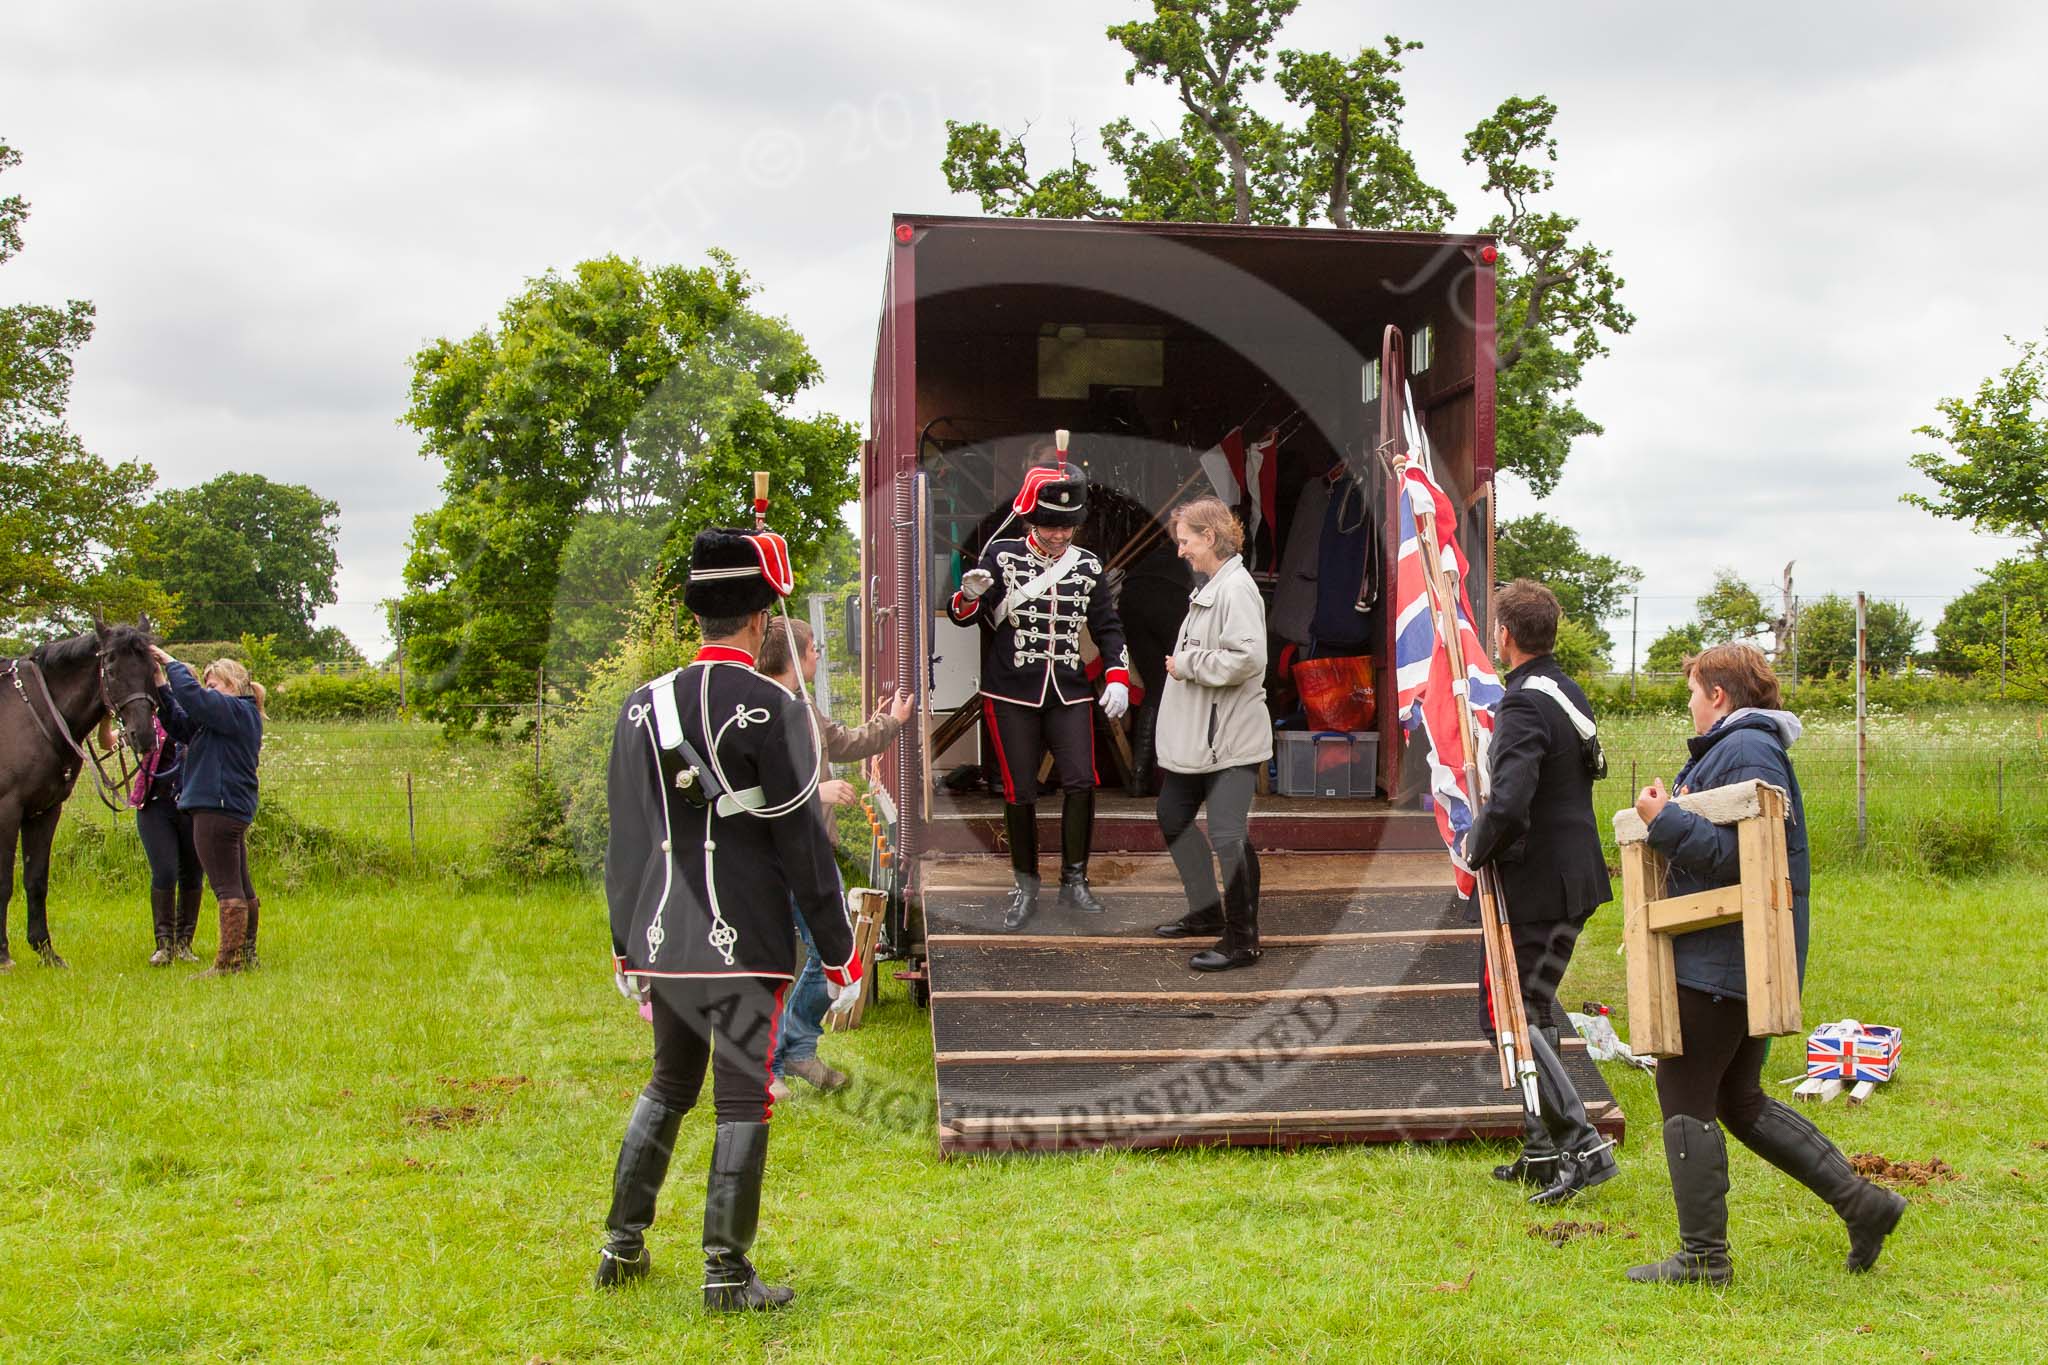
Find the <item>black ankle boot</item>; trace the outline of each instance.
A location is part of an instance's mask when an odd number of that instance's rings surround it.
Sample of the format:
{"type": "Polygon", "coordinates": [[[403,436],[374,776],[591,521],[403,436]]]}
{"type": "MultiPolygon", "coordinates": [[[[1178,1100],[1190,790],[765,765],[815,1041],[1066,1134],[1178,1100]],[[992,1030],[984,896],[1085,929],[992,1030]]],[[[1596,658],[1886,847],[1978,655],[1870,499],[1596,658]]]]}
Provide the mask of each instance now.
{"type": "Polygon", "coordinates": [[[1037,871],[1037,833],[1035,805],[1014,803],[1004,805],[1004,823],[1011,856],[1014,888],[1004,915],[1003,928],[1013,931],[1021,928],[1035,911],[1039,886],[1037,871]]]}
{"type": "Polygon", "coordinates": [[[1551,1182],[1528,1199],[1531,1204],[1546,1205],[1566,1202],[1586,1190],[1613,1178],[1619,1172],[1610,1141],[1601,1137],[1589,1120],[1583,1104],[1562,1064],[1561,1056],[1542,1033],[1532,1032],[1527,1042],[1536,1068],[1542,1122],[1559,1156],[1551,1182]]]}
{"type": "Polygon", "coordinates": [[[658,1195],[666,1176],[674,1143],[685,1111],[668,1108],[645,1094],[636,1099],[615,1167],[613,1199],[606,1223],[606,1240],[595,1276],[595,1284],[602,1289],[648,1275],[652,1259],[644,1244],[644,1233],[654,1220],[658,1195]]]}
{"type": "Polygon", "coordinates": [[[1908,1205],[1904,1197],[1857,1176],[1842,1152],[1804,1115],[1775,1099],[1766,1099],[1762,1114],[1748,1132],[1736,1134],[1744,1144],[1828,1203],[1844,1221],[1850,1237],[1850,1251],[1844,1267],[1852,1273],[1869,1270],[1878,1260],[1885,1238],[1895,1229],[1908,1205]]]}
{"type": "Polygon", "coordinates": [[[1103,913],[1105,907],[1092,895],[1087,882],[1087,865],[1091,849],[1094,812],[1094,791],[1090,789],[1066,792],[1062,812],[1062,862],[1058,903],[1088,913],[1103,913]]]}
{"type": "Polygon", "coordinates": [[[716,1311],[762,1310],[783,1307],[795,1299],[793,1289],[763,1284],[746,1256],[755,1240],[768,1137],[767,1123],[722,1123],[717,1126],[706,1198],[703,1238],[705,1257],[704,1295],[706,1307],[716,1311]]]}
{"type": "Polygon", "coordinates": [[[1220,935],[1225,927],[1220,907],[1206,907],[1198,910],[1192,910],[1177,920],[1157,926],[1154,931],[1156,936],[1169,939],[1196,938],[1220,935]]]}
{"type": "Polygon", "coordinates": [[[1717,1124],[1681,1115],[1665,1120],[1663,1136],[1677,1210],[1681,1249],[1665,1260],[1630,1267],[1626,1273],[1629,1280],[1641,1283],[1726,1283],[1733,1279],[1728,1245],[1726,1196],[1729,1186],[1725,1140],[1717,1124]]]}
{"type": "MultiPolygon", "coordinates": [[[[1494,1179],[1509,1183],[1521,1183],[1544,1189],[1557,1182],[1559,1153],[1547,1130],[1541,1121],[1525,1112],[1523,1118],[1523,1150],[1513,1162],[1494,1167],[1491,1173],[1494,1179]]],[[[1558,1031],[1552,1027],[1539,1030],[1554,1053],[1559,1052],[1558,1031]]]]}

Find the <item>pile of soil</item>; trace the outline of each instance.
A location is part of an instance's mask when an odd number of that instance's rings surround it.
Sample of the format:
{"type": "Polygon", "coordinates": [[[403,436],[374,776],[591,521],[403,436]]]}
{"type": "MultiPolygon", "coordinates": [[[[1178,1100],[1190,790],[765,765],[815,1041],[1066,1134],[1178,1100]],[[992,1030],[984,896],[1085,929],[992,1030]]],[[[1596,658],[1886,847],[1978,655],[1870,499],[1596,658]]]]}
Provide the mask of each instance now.
{"type": "Polygon", "coordinates": [[[1561,1220],[1548,1225],[1532,1224],[1527,1230],[1528,1235],[1541,1238],[1558,1247],[1578,1238],[1614,1235],[1627,1239],[1635,1239],[1639,1234],[1619,1224],[1611,1225],[1601,1221],[1585,1222],[1561,1220]]]}
{"type": "Polygon", "coordinates": [[[1934,1183],[1961,1180],[1960,1173],[1938,1156],[1922,1161],[1894,1162],[1877,1153],[1858,1153],[1850,1158],[1852,1168],[1864,1178],[1895,1186],[1903,1185],[1924,1186],[1934,1183]]]}

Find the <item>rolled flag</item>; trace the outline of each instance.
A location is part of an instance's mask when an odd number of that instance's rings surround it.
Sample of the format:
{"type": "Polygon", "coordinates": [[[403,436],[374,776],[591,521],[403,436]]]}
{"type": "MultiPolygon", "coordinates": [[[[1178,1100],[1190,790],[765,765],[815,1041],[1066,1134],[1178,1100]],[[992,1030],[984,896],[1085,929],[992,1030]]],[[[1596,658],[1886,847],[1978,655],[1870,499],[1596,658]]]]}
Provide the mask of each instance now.
{"type": "Polygon", "coordinates": [[[1242,428],[1234,428],[1200,457],[1200,465],[1218,495],[1228,506],[1235,508],[1243,501],[1246,461],[1242,428]]]}
{"type": "Polygon", "coordinates": [[[1269,428],[1265,435],[1245,448],[1243,463],[1246,476],[1246,487],[1250,500],[1247,542],[1248,547],[1256,547],[1260,527],[1267,522],[1268,510],[1277,502],[1277,430],[1269,428]]]}

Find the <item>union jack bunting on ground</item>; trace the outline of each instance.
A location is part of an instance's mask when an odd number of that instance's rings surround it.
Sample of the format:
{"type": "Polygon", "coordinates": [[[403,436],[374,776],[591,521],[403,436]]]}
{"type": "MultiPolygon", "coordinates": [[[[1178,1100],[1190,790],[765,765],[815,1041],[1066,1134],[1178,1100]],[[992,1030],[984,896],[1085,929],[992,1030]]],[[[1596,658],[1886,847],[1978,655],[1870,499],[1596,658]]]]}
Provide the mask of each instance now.
{"type": "Polygon", "coordinates": [[[1449,850],[1460,895],[1471,896],[1476,881],[1463,856],[1464,841],[1472,823],[1472,807],[1464,776],[1465,754],[1458,713],[1458,692],[1463,691],[1471,700],[1476,770],[1485,773],[1486,749],[1502,688],[1473,624],[1473,613],[1465,585],[1467,565],[1454,536],[1456,510],[1419,461],[1411,459],[1401,477],[1399,515],[1400,546],[1397,566],[1395,655],[1398,710],[1404,730],[1411,734],[1420,726],[1427,738],[1431,795],[1439,830],[1449,850]],[[1418,508],[1433,512],[1440,564],[1455,573],[1457,621],[1465,678],[1454,677],[1447,645],[1433,618],[1423,555],[1418,537],[1418,508]]]}

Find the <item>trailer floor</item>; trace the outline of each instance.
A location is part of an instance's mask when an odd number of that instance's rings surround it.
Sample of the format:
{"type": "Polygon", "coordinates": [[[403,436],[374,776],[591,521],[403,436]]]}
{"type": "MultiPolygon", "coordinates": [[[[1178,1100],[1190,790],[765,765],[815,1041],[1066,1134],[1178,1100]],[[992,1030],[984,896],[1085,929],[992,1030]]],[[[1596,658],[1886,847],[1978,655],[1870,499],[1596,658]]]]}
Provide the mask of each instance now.
{"type": "MultiPolygon", "coordinates": [[[[1008,869],[995,858],[930,857],[923,866],[941,1152],[1439,1140],[1519,1134],[1519,1107],[1501,1087],[1494,1053],[1478,1033],[1479,938],[1452,896],[1441,851],[1267,855],[1262,880],[1262,961],[1222,975],[1193,972],[1186,960],[1206,942],[1159,939],[1151,928],[1180,914],[1185,904],[1170,862],[1161,855],[1097,856],[1090,875],[1107,912],[1090,916],[1057,907],[1049,884],[1035,918],[1016,934],[1000,929],[1008,869]]],[[[1570,1039],[1565,1061],[1597,1126],[1619,1139],[1624,1118],[1579,1040],[1570,1039]]]]}

